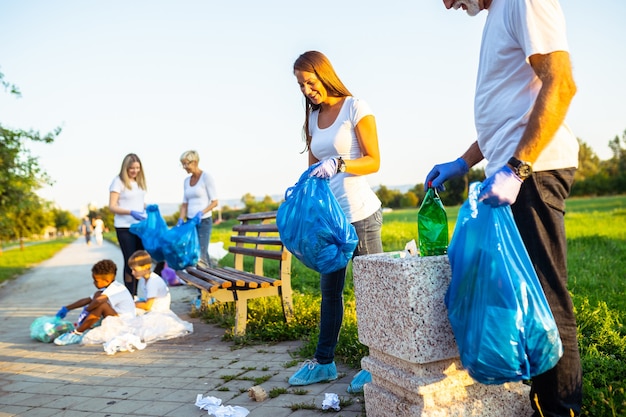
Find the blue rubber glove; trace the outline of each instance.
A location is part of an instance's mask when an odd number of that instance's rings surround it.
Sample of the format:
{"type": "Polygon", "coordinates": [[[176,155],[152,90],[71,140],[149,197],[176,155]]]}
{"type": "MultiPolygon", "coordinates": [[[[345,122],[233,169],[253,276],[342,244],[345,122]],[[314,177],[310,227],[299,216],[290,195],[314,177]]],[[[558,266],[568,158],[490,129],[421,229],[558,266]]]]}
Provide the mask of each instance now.
{"type": "Polygon", "coordinates": [[[69,311],[66,306],[64,306],[56,313],[56,317],[63,318],[65,318],[67,314],[69,311]]]}
{"type": "Polygon", "coordinates": [[[494,174],[485,180],[482,184],[481,191],[478,197],[478,201],[483,201],[484,203],[493,207],[499,207],[513,204],[516,200],[523,182],[508,166],[504,166],[494,174]]]}
{"type": "Polygon", "coordinates": [[[147,218],[141,212],[135,211],[134,210],[130,212],[130,215],[135,219],[139,221],[145,220],[147,218]]]}
{"type": "Polygon", "coordinates": [[[432,187],[435,188],[440,192],[445,190],[444,182],[452,178],[465,175],[469,171],[469,167],[463,158],[459,158],[454,161],[446,163],[435,165],[431,170],[427,176],[424,185],[424,191],[428,190],[428,184],[432,182],[432,187]]]}
{"type": "Polygon", "coordinates": [[[176,224],[176,226],[181,226],[184,222],[182,218],[179,218],[176,224]]]}
{"type": "Polygon", "coordinates": [[[325,179],[329,179],[337,173],[337,158],[329,158],[315,164],[309,176],[315,176],[319,178],[325,179]]]}
{"type": "Polygon", "coordinates": [[[202,217],[204,213],[201,211],[200,211],[194,216],[194,220],[196,220],[199,224],[202,220],[202,217]]]}

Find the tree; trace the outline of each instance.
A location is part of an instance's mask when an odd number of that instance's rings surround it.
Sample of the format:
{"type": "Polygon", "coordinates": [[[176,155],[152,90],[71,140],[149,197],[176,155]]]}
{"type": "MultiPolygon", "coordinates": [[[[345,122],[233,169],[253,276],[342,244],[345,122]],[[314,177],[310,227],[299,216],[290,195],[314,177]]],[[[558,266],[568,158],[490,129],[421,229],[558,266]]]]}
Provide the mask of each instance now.
{"type": "Polygon", "coordinates": [[[582,139],[578,138],[579,147],[578,164],[578,168],[575,174],[575,181],[580,181],[597,175],[600,171],[600,164],[601,162],[599,158],[593,151],[590,146],[585,143],[582,139]]]}
{"type": "Polygon", "coordinates": [[[51,213],[56,230],[64,234],[69,232],[73,232],[77,230],[80,222],[79,222],[78,218],[68,211],[57,208],[52,208],[51,213]]]}
{"type": "Polygon", "coordinates": [[[33,191],[23,195],[17,204],[4,211],[7,227],[4,234],[11,239],[18,239],[20,243],[20,248],[24,250],[23,239],[34,234],[39,234],[50,222],[51,211],[46,210],[45,204],[33,191]]]}
{"type": "MultiPolygon", "coordinates": [[[[59,127],[53,132],[43,135],[36,131],[14,130],[4,127],[0,122],[0,240],[15,235],[17,226],[12,222],[26,214],[15,210],[29,210],[38,207],[44,207],[44,203],[39,200],[36,204],[35,199],[40,200],[33,192],[47,184],[52,184],[51,180],[39,166],[37,158],[32,156],[25,146],[25,142],[29,140],[37,142],[52,143],[61,131],[59,127]]],[[[15,96],[20,97],[20,93],[17,87],[4,80],[4,75],[0,72],[0,83],[4,89],[15,96]]],[[[20,225],[19,229],[23,231],[29,230],[30,226],[22,230],[20,225]]],[[[25,224],[26,220],[21,222],[25,224]]]]}

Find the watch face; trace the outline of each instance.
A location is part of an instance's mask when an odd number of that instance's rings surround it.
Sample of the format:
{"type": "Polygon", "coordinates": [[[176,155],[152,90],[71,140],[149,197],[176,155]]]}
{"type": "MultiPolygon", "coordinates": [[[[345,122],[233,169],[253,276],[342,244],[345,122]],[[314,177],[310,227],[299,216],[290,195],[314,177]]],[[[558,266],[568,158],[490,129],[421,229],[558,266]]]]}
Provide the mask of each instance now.
{"type": "Polygon", "coordinates": [[[531,175],[532,171],[531,166],[527,164],[523,163],[519,165],[517,169],[517,173],[520,178],[525,179],[529,177],[531,175]]]}

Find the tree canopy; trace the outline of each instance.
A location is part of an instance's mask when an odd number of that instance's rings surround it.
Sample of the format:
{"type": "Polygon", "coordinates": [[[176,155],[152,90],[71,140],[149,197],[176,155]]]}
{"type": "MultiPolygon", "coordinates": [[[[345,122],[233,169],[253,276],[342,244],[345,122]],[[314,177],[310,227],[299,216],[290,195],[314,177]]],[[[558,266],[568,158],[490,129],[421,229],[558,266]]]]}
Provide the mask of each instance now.
{"type": "MultiPolygon", "coordinates": [[[[31,155],[25,144],[29,141],[52,143],[61,131],[60,127],[49,133],[44,134],[31,130],[11,129],[5,126],[0,121],[0,239],[20,238],[32,234],[40,233],[44,225],[44,212],[46,204],[34,193],[44,185],[51,185],[52,181],[39,165],[38,158],[31,155]]],[[[17,97],[21,95],[17,87],[4,80],[4,75],[0,72],[0,83],[5,91],[17,97]]]]}

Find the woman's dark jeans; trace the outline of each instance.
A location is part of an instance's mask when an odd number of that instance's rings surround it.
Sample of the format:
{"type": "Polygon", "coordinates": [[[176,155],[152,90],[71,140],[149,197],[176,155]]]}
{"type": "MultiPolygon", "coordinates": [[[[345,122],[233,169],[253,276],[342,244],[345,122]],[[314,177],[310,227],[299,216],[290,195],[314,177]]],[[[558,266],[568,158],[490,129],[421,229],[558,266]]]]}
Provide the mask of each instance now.
{"type": "Polygon", "coordinates": [[[582,372],[577,339],[577,329],[572,300],[567,288],[567,246],[564,222],[565,200],[569,194],[575,169],[558,170],[537,172],[523,182],[517,201],[511,206],[514,218],[534,266],[556,322],[565,353],[553,369],[532,378],[530,398],[536,416],[546,417],[579,415],[582,401],[582,372]],[[542,410],[539,414],[537,403],[542,410]]]}
{"type": "MultiPolygon", "coordinates": [[[[346,267],[329,274],[321,274],[321,309],[320,332],[315,357],[320,364],[327,364],[334,361],[334,355],[344,314],[343,295],[346,273],[346,267]]],[[[382,219],[382,213],[380,209],[369,217],[363,220],[353,223],[358,236],[358,244],[352,257],[383,252],[381,239],[382,219]]]]}
{"type": "Polygon", "coordinates": [[[116,228],[116,233],[119,245],[122,251],[124,261],[123,274],[123,281],[126,287],[134,297],[137,293],[137,281],[132,274],[131,268],[128,265],[128,261],[130,257],[135,251],[144,249],[140,236],[130,233],[130,228],[116,228]]]}

